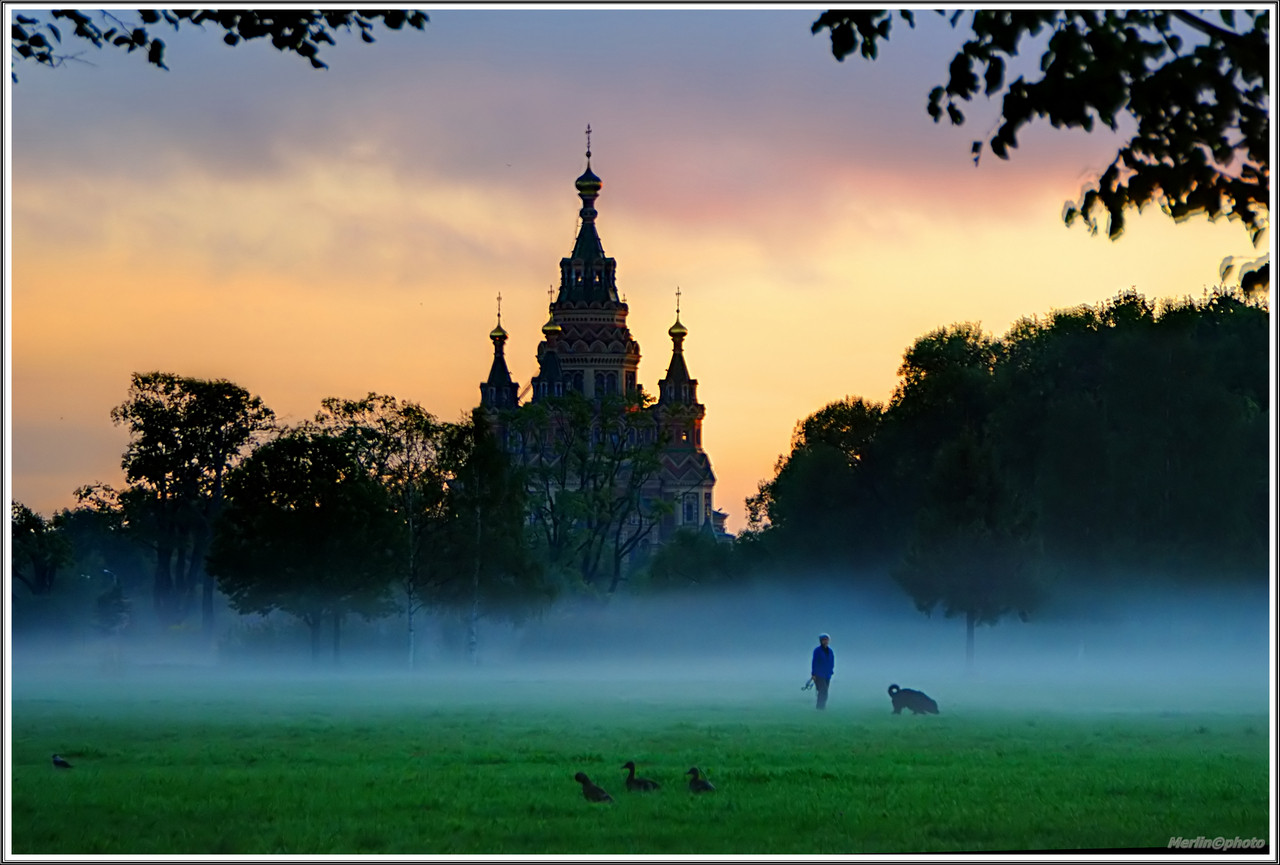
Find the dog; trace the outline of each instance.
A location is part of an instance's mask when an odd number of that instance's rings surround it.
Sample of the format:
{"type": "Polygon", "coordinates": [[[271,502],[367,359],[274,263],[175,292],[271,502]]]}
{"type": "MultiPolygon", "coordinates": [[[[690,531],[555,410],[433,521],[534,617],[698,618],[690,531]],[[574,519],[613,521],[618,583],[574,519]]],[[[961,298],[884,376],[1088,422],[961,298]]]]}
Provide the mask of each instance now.
{"type": "Polygon", "coordinates": [[[921,691],[910,689],[902,689],[896,684],[891,684],[887,690],[893,705],[893,714],[900,714],[905,707],[915,714],[940,714],[937,703],[921,691]]]}

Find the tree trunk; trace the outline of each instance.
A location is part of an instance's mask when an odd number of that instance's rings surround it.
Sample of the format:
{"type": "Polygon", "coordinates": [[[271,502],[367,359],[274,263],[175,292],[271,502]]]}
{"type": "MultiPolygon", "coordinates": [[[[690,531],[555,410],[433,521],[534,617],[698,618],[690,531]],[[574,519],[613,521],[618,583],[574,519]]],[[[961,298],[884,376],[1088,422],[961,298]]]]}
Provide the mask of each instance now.
{"type": "Polygon", "coordinates": [[[475,562],[473,574],[473,600],[469,618],[468,639],[468,651],[472,665],[478,665],[478,641],[479,593],[481,562],[481,525],[480,506],[476,505],[476,547],[475,562]]]}
{"type": "Polygon", "coordinates": [[[313,665],[317,664],[320,650],[320,638],[322,622],[322,618],[318,615],[303,619],[310,629],[311,658],[313,665]]]}
{"type": "Polygon", "coordinates": [[[333,665],[338,666],[340,659],[340,637],[341,613],[335,609],[332,614],[332,641],[333,665]]]}
{"type": "Polygon", "coordinates": [[[975,637],[976,615],[971,612],[966,614],[966,671],[972,674],[974,663],[974,643],[975,637]]]}
{"type": "Polygon", "coordinates": [[[166,626],[173,624],[172,618],[173,592],[173,582],[171,569],[172,549],[168,544],[157,547],[153,589],[153,608],[156,616],[161,625],[166,626]]]}
{"type": "Polygon", "coordinates": [[[412,672],[416,667],[416,640],[413,603],[412,600],[407,608],[408,630],[408,658],[409,668],[412,672]]]}
{"type": "Polygon", "coordinates": [[[202,634],[211,646],[214,638],[214,600],[215,578],[205,570],[202,575],[202,634]]]}
{"type": "Polygon", "coordinates": [[[201,634],[211,642],[213,633],[213,583],[206,571],[205,566],[211,539],[209,533],[201,527],[194,532],[187,584],[185,592],[184,617],[193,609],[197,586],[200,590],[201,606],[201,634]]]}
{"type": "Polygon", "coordinates": [[[187,532],[182,532],[179,536],[179,543],[176,550],[177,556],[176,566],[173,570],[173,578],[172,607],[173,619],[172,624],[181,624],[185,621],[190,610],[191,594],[190,574],[188,570],[187,532]]]}

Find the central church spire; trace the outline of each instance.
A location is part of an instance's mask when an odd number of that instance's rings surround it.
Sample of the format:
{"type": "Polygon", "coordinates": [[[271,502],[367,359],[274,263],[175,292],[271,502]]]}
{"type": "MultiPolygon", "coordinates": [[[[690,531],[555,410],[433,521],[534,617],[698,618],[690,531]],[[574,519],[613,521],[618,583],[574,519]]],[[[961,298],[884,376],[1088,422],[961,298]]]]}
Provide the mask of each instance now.
{"type": "Polygon", "coordinates": [[[595,203],[603,183],[591,169],[590,126],[587,127],[587,168],[574,182],[581,203],[579,231],[571,255],[560,260],[560,287],[550,307],[550,317],[543,329],[544,339],[538,348],[539,373],[531,382],[534,401],[571,391],[596,400],[610,394],[631,394],[638,390],[637,371],[641,353],[627,326],[628,305],[619,299],[615,278],[616,260],[605,255],[597,230],[595,203]]]}
{"type": "Polygon", "coordinates": [[[598,212],[594,205],[604,183],[591,169],[590,128],[588,124],[587,131],[587,167],[583,174],[576,179],[575,186],[583,204],[579,212],[580,226],[571,255],[561,260],[561,280],[558,301],[619,302],[615,277],[616,261],[605,255],[595,222],[598,212]]]}

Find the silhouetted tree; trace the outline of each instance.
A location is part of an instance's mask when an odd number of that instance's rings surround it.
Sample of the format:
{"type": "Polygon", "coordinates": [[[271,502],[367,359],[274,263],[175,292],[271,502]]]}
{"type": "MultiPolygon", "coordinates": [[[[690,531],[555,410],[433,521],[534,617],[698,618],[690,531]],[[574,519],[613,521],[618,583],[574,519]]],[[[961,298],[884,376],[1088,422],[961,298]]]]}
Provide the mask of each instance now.
{"type": "Polygon", "coordinates": [[[15,579],[25,585],[33,595],[46,595],[53,591],[58,570],[72,560],[72,547],[64,532],[60,530],[57,518],[48,520],[15,499],[11,504],[11,571],[15,579]]]}
{"type": "Polygon", "coordinates": [[[155,552],[153,603],[158,619],[165,625],[179,624],[189,615],[197,585],[202,587],[202,619],[205,636],[212,636],[214,584],[203,569],[215,522],[222,508],[224,475],[274,422],[274,413],[244,388],[225,380],[204,380],[160,372],[133,374],[127,400],[110,412],[114,423],[127,426],[132,436],[121,463],[130,486],[118,493],[105,484],[84,489],[84,497],[100,496],[109,509],[115,502],[123,509],[134,536],[148,543],[155,552]]]}
{"type": "Polygon", "coordinates": [[[878,420],[863,427],[868,437],[846,435],[849,424],[828,422],[847,411],[834,403],[798,425],[791,453],[748,502],[753,528],[740,539],[738,552],[764,570],[783,571],[799,557],[834,560],[844,557],[863,567],[893,562],[930,610],[945,602],[937,579],[960,583],[995,579],[1011,613],[1027,611],[1048,587],[1068,588],[1175,578],[1202,582],[1263,577],[1268,559],[1269,313],[1263,300],[1225,292],[1154,303],[1129,290],[1102,303],[1020,320],[998,341],[971,324],[952,325],[921,337],[904,354],[898,389],[878,420]],[[966,509],[946,497],[965,489],[982,490],[989,507],[966,509]],[[842,449],[826,442],[857,441],[858,461],[844,461],[842,449]],[[962,560],[986,563],[966,575],[947,567],[962,560]]]}
{"type": "MultiPolygon", "coordinates": [[[[1261,241],[1269,214],[1270,13],[1267,9],[1219,10],[1216,22],[1203,12],[1190,10],[1072,9],[1000,9],[948,12],[952,28],[965,18],[972,35],[951,61],[948,82],[930,91],[927,109],[936,122],[945,113],[953,125],[966,120],[960,105],[979,94],[1002,97],[1000,122],[990,142],[972,142],[975,165],[985,147],[1003,160],[1017,143],[1018,132],[1035,118],[1047,118],[1053,126],[1092,130],[1097,122],[1115,131],[1127,116],[1136,129],[1105,171],[1063,210],[1068,226],[1077,218],[1096,233],[1100,210],[1106,214],[1111,239],[1123,233],[1125,212],[1155,202],[1176,221],[1202,214],[1213,218],[1223,214],[1242,222],[1256,245],[1261,241]],[[1006,68],[1030,43],[1040,55],[1037,79],[1006,81],[1006,68]]],[[[812,32],[829,31],[833,55],[840,60],[855,52],[874,61],[881,41],[888,41],[895,15],[887,10],[834,10],[823,13],[812,25],[812,32]]],[[[1269,286],[1269,258],[1263,257],[1241,266],[1241,284],[1246,292],[1269,286]]],[[[899,17],[914,28],[914,13],[901,10],[899,17]]],[[[1224,279],[1232,261],[1224,262],[1224,279]]]]}
{"type": "Polygon", "coordinates": [[[592,401],[575,392],[560,396],[521,406],[506,422],[512,458],[517,462],[528,485],[529,516],[539,547],[551,569],[570,572],[581,586],[613,593],[623,577],[624,564],[633,550],[646,540],[671,510],[670,504],[644,491],[661,469],[662,436],[652,412],[645,410],[653,401],[642,393],[608,395],[592,401]]]}
{"type": "Polygon", "coordinates": [[[880,466],[871,454],[883,419],[883,405],[852,396],[827,405],[797,424],[792,436],[790,455],[778,459],[773,480],[761,483],[756,495],[748,498],[749,531],[790,562],[846,570],[857,560],[863,564],[883,556],[885,502],[881,492],[880,466]]]}
{"type": "Polygon", "coordinates": [[[416,616],[425,607],[443,602],[450,594],[449,585],[463,576],[449,559],[445,542],[448,530],[447,483],[450,469],[446,464],[445,443],[449,430],[415,402],[401,402],[390,396],[371,393],[361,400],[325,399],[315,422],[350,442],[360,463],[387,489],[394,510],[401,522],[404,534],[397,555],[399,562],[398,583],[402,591],[407,624],[409,667],[416,666],[416,616]]]}
{"type": "Polygon", "coordinates": [[[967,430],[937,452],[924,499],[917,513],[915,529],[903,559],[893,570],[894,577],[912,597],[918,609],[928,614],[940,605],[946,617],[964,616],[966,627],[966,665],[973,668],[976,625],[993,625],[1011,613],[1026,620],[1044,598],[1033,516],[1016,501],[1003,484],[989,449],[979,444],[967,430]]]}
{"type": "Polygon", "coordinates": [[[529,494],[526,475],[504,451],[484,410],[477,408],[468,421],[446,427],[442,460],[449,478],[446,505],[448,520],[443,546],[446,565],[465,578],[449,581],[438,594],[442,604],[463,613],[467,623],[468,653],[474,663],[478,660],[479,622],[482,616],[499,616],[517,621],[554,597],[554,588],[546,581],[543,566],[533,554],[527,527],[529,494]]]}
{"type": "Polygon", "coordinates": [[[235,46],[244,41],[266,38],[280,51],[297,53],[318,69],[329,68],[319,57],[320,45],[335,45],[334,38],[340,31],[358,31],[364,43],[375,42],[373,32],[378,21],[393,31],[406,26],[423,31],[429,17],[417,10],[371,10],[233,9],[211,10],[183,9],[145,9],[133,11],[136,21],[121,20],[126,11],[92,12],[65,10],[33,11],[16,15],[11,30],[11,62],[30,61],[53,67],[79,58],[79,53],[62,53],[68,44],[90,45],[99,49],[105,46],[142,54],[151,65],[165,70],[165,43],[147,28],[162,24],[178,31],[184,24],[203,30],[205,25],[220,33],[225,44],[235,46]]]}
{"type": "Polygon", "coordinates": [[[278,608],[300,619],[310,630],[313,661],[318,657],[321,628],[327,623],[331,628],[334,661],[338,661],[341,622],[351,612],[370,619],[390,611],[389,587],[398,570],[402,528],[387,490],[359,463],[350,442],[328,432],[305,426],[286,431],[258,448],[229,474],[227,481],[227,506],[218,525],[208,565],[235,610],[266,614],[278,608]]]}
{"type": "Polygon", "coordinates": [[[675,533],[670,540],[657,550],[647,562],[643,586],[647,591],[659,592],[717,587],[732,583],[741,577],[733,544],[717,540],[710,531],[682,528],[675,533]]]}

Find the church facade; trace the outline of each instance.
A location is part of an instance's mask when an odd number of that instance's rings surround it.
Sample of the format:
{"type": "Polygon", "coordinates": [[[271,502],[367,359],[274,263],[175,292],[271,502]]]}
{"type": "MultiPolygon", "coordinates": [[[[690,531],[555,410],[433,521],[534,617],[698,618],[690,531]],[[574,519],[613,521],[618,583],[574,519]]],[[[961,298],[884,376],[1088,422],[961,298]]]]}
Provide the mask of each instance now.
{"type": "MultiPolygon", "coordinates": [[[[616,260],[606,255],[597,228],[596,202],[604,183],[591,169],[589,148],[586,171],[574,181],[581,202],[578,231],[572,251],[559,262],[559,285],[536,351],[537,373],[523,390],[512,378],[505,357],[506,332],[500,320],[492,332],[493,358],[488,379],[480,385],[481,405],[501,434],[507,435],[502,418],[520,406],[576,394],[595,404],[617,397],[637,398],[644,391],[639,381],[640,345],[627,327],[628,304],[619,298],[616,280],[616,260]]],[[[679,293],[677,289],[676,318],[668,333],[673,345],[665,377],[658,381],[657,399],[641,411],[648,413],[647,424],[662,443],[659,468],[643,483],[645,500],[664,502],[664,516],[645,537],[647,546],[661,545],[682,529],[704,531],[723,541],[730,538],[725,529],[726,514],[714,508],[715,477],[701,438],[705,407],[698,401],[697,382],[690,374],[682,346],[689,332],[679,320],[679,293]]],[[[513,442],[508,449],[518,449],[522,445],[513,442]]]]}

